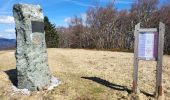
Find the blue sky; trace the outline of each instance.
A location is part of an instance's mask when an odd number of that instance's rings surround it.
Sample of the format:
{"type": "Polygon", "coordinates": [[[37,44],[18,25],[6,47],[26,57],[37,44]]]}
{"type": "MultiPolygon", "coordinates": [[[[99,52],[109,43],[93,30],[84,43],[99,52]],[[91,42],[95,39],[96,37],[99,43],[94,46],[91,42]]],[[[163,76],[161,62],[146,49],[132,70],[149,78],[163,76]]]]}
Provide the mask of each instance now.
{"type": "MultiPolygon", "coordinates": [[[[44,15],[48,16],[50,21],[57,26],[68,26],[68,23],[71,17],[72,17],[75,15],[82,16],[83,18],[87,17],[85,13],[89,7],[95,7],[95,0],[4,0],[0,0],[0,37],[9,38],[15,38],[15,26],[12,14],[12,8],[14,4],[19,3],[38,4],[42,7],[44,15]]],[[[115,5],[118,10],[126,9],[130,9],[131,5],[134,1],[135,0],[115,0],[115,5]]],[[[96,1],[100,3],[98,4],[104,6],[111,0],[97,0],[96,1]]]]}

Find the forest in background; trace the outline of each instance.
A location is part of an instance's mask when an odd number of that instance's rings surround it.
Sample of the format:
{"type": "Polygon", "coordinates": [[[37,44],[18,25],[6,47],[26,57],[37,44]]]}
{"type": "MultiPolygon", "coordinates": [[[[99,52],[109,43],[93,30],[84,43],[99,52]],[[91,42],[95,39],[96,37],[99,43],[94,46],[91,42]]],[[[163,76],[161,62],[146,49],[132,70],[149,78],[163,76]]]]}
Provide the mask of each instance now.
{"type": "Polygon", "coordinates": [[[108,3],[106,7],[100,6],[96,3],[96,7],[94,8],[89,8],[86,13],[86,20],[84,21],[82,17],[76,16],[72,17],[69,23],[69,27],[55,27],[55,25],[50,23],[47,16],[44,19],[45,25],[46,39],[47,47],[55,48],[59,47],[60,48],[78,48],[97,49],[112,50],[129,51],[133,51],[134,43],[134,33],[135,25],[140,22],[141,23],[141,27],[146,28],[154,28],[154,27],[158,28],[159,26],[159,22],[163,22],[164,23],[166,27],[165,31],[164,49],[164,53],[169,54],[170,54],[170,3],[166,3],[161,5],[159,4],[159,0],[137,0],[131,5],[131,9],[127,10],[117,10],[113,1],[108,3]]]}

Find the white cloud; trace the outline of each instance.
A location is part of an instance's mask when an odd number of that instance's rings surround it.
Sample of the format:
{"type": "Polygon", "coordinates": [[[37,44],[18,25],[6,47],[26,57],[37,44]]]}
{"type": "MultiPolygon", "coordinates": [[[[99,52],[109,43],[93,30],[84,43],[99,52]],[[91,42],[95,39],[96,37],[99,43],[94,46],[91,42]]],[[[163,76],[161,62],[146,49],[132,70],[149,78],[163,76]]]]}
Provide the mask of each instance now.
{"type": "Polygon", "coordinates": [[[83,20],[86,20],[87,18],[87,14],[86,13],[82,13],[80,14],[83,20]]]}
{"type": "Polygon", "coordinates": [[[14,18],[11,16],[0,16],[0,24],[13,24],[14,22],[14,18]]]}
{"type": "Polygon", "coordinates": [[[64,19],[64,22],[69,23],[71,22],[71,17],[68,17],[64,19]]]}
{"type": "Polygon", "coordinates": [[[17,36],[13,33],[14,34],[10,33],[12,34],[8,33],[3,34],[5,33],[0,33],[1,34],[3,35],[0,35],[1,39],[2,38],[15,39],[16,37],[17,36]]]}
{"type": "Polygon", "coordinates": [[[15,29],[11,28],[9,29],[5,29],[4,32],[9,33],[15,33],[15,29]]]}
{"type": "Polygon", "coordinates": [[[0,37],[12,39],[15,39],[16,37],[15,33],[15,29],[11,27],[12,28],[6,28],[5,30],[1,30],[0,33],[0,37]]]}
{"type": "MultiPolygon", "coordinates": [[[[78,18],[82,18],[83,25],[86,25],[87,15],[86,13],[81,13],[79,17],[78,15],[78,18]]],[[[70,23],[72,18],[72,17],[66,17],[64,20],[65,23],[70,23]]],[[[75,17],[73,17],[73,18],[74,18],[75,17]]]]}
{"type": "Polygon", "coordinates": [[[87,15],[86,13],[81,13],[80,15],[82,19],[83,23],[83,25],[86,25],[87,15]]]}
{"type": "Polygon", "coordinates": [[[0,13],[1,15],[8,14],[12,14],[12,10],[11,12],[6,11],[5,13],[5,11],[1,11],[0,13]]]}
{"type": "Polygon", "coordinates": [[[15,39],[16,37],[15,33],[10,33],[0,32],[0,37],[5,38],[11,39],[15,39]]]}

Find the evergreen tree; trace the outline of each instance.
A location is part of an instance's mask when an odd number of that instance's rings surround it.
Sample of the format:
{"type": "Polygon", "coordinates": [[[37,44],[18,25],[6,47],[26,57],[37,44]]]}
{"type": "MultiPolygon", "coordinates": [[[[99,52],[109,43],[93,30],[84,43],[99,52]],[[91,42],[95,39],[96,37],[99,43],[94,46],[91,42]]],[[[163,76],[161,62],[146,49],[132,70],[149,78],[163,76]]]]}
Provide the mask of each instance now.
{"type": "Polygon", "coordinates": [[[58,33],[57,32],[54,24],[51,24],[47,16],[45,16],[44,19],[44,28],[46,35],[45,33],[47,47],[50,48],[54,48],[58,47],[58,41],[59,43],[58,39],[59,41],[58,33]]]}

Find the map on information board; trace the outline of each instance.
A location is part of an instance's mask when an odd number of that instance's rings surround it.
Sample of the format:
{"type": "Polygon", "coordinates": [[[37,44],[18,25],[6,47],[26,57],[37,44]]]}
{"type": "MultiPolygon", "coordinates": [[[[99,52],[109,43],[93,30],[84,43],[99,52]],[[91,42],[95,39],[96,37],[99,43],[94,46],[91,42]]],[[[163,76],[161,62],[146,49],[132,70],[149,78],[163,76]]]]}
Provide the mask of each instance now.
{"type": "Polygon", "coordinates": [[[157,53],[158,49],[157,51],[158,42],[157,44],[158,40],[158,33],[156,32],[140,32],[139,34],[138,49],[138,56],[139,58],[143,58],[147,60],[149,60],[157,57],[157,53]]]}

